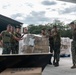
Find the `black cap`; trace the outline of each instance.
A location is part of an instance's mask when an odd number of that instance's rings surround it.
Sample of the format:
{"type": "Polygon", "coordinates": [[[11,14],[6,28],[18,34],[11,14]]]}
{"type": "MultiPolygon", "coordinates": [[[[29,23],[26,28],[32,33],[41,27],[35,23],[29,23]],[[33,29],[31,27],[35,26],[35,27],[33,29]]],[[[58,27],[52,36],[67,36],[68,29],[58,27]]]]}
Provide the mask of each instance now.
{"type": "Polygon", "coordinates": [[[16,28],[22,28],[20,26],[16,26],[16,28]]]}

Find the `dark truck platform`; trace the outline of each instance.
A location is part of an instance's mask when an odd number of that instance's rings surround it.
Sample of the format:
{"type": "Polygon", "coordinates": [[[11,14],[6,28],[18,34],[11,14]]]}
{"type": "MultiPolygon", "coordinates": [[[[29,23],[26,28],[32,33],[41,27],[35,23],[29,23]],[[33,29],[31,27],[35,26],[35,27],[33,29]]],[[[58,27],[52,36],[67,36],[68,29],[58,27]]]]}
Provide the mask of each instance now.
{"type": "Polygon", "coordinates": [[[41,67],[42,68],[42,72],[43,71],[45,67],[49,62],[50,58],[52,55],[51,53],[29,53],[25,54],[17,54],[5,55],[7,54],[3,55],[0,55],[0,72],[1,72],[8,68],[28,68],[37,67],[41,67]]]}

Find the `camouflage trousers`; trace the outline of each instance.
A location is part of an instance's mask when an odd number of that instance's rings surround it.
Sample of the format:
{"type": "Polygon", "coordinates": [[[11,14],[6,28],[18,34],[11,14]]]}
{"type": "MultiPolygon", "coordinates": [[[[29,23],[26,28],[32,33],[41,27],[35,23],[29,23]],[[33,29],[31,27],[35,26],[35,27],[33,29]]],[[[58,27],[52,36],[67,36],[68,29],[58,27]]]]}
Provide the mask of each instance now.
{"type": "Polygon", "coordinates": [[[11,43],[3,43],[3,50],[2,54],[10,54],[11,50],[11,43]]]}
{"type": "Polygon", "coordinates": [[[60,58],[60,43],[55,43],[54,46],[54,62],[59,62],[60,58]]]}
{"type": "Polygon", "coordinates": [[[14,43],[11,45],[12,54],[18,54],[19,52],[19,45],[14,43]]]}
{"type": "Polygon", "coordinates": [[[76,63],[76,41],[73,41],[71,44],[71,49],[72,55],[72,59],[74,66],[76,63]]]}

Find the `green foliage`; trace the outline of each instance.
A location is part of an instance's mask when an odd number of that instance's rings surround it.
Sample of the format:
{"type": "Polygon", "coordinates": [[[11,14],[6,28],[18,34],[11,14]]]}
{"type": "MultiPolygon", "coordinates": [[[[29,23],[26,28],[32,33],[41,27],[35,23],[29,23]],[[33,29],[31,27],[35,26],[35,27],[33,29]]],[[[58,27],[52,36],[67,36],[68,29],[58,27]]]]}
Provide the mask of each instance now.
{"type": "Polygon", "coordinates": [[[52,29],[52,28],[55,24],[58,28],[61,34],[61,37],[67,37],[71,38],[72,37],[71,32],[68,25],[64,25],[64,23],[57,20],[57,21],[52,22],[54,23],[49,23],[45,25],[36,25],[32,24],[28,26],[28,31],[32,34],[40,34],[42,28],[46,28],[48,31],[48,29],[52,29]]]}

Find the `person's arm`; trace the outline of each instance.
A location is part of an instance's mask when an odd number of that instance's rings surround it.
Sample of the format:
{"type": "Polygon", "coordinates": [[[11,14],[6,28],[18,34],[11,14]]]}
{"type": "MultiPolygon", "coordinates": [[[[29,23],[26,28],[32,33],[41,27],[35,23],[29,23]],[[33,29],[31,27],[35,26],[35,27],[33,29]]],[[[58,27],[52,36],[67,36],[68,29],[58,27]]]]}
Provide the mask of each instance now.
{"type": "Polygon", "coordinates": [[[0,45],[2,48],[3,44],[3,41],[1,39],[0,41],[0,45]]]}
{"type": "Polygon", "coordinates": [[[21,40],[21,36],[20,38],[15,35],[17,34],[12,34],[12,36],[15,40],[20,41],[21,40]]]}
{"type": "Polygon", "coordinates": [[[0,34],[0,37],[2,37],[4,33],[3,30],[0,34]]]}
{"type": "Polygon", "coordinates": [[[13,36],[15,40],[19,41],[21,39],[16,37],[16,36],[13,36]]]}
{"type": "Polygon", "coordinates": [[[4,46],[3,45],[2,37],[4,33],[3,30],[0,34],[0,46],[4,46]]]}
{"type": "Polygon", "coordinates": [[[13,36],[13,37],[15,40],[20,41],[22,39],[20,38],[19,38],[14,35],[13,36]]]}
{"type": "Polygon", "coordinates": [[[22,36],[21,34],[21,39],[25,34],[25,32],[22,36]]]}

